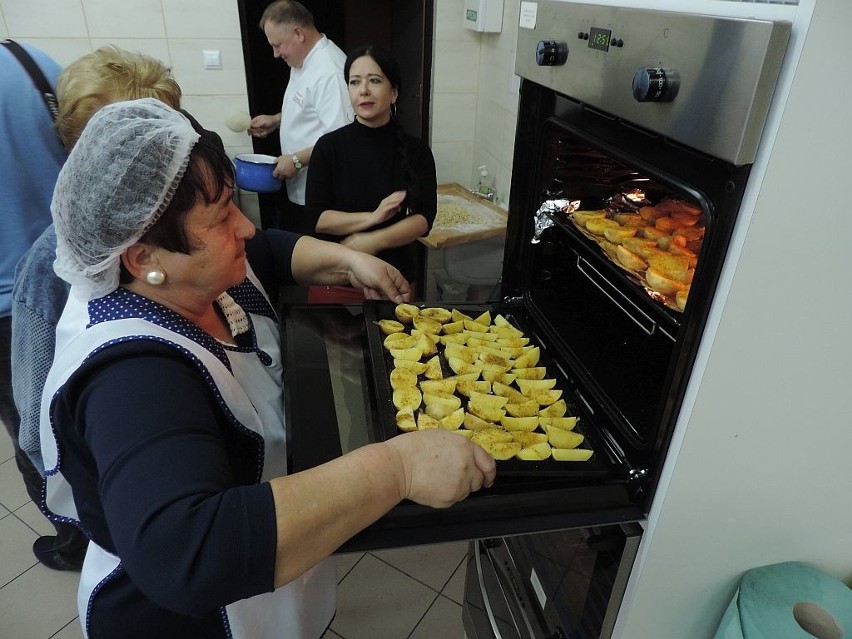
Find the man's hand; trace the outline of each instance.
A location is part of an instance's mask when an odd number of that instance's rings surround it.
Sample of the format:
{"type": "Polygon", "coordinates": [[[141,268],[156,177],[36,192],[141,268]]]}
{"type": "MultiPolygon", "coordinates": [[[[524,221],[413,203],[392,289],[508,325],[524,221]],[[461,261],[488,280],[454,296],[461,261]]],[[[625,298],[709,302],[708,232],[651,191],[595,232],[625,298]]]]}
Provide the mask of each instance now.
{"type": "Polygon", "coordinates": [[[292,159],[292,155],[283,155],[278,157],[276,166],[273,172],[273,177],[281,180],[294,178],[298,172],[293,163],[292,159]]]}
{"type": "Polygon", "coordinates": [[[254,117],[251,121],[247,132],[249,136],[260,138],[265,138],[271,133],[279,128],[281,119],[281,114],[275,115],[259,115],[254,117]]]}

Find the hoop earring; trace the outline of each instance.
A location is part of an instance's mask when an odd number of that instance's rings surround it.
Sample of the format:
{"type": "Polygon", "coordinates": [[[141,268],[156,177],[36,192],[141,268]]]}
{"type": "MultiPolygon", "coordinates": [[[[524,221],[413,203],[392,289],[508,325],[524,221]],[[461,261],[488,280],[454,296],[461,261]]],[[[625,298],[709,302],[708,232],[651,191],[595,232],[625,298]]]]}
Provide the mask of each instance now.
{"type": "Polygon", "coordinates": [[[397,106],[395,102],[391,105],[390,111],[391,115],[391,119],[395,119],[397,114],[397,106]]]}
{"type": "Polygon", "coordinates": [[[160,268],[156,268],[147,272],[145,276],[146,281],[150,284],[156,286],[162,285],[166,279],[166,275],[160,268]]]}

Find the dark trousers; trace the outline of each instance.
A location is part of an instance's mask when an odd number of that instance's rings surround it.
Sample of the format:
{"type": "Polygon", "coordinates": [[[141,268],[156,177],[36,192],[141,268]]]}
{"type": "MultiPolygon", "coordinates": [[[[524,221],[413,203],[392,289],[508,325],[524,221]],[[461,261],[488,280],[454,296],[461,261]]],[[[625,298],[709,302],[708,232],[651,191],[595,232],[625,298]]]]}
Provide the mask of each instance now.
{"type": "MultiPolygon", "coordinates": [[[[11,317],[2,317],[0,321],[0,417],[13,443],[16,464],[21,474],[28,495],[40,508],[42,496],[43,478],[24,451],[19,447],[18,434],[20,426],[20,419],[13,400],[11,377],[11,317]]],[[[85,539],[79,529],[72,525],[53,522],[58,537],[57,548],[67,543],[69,547],[78,547],[85,539]]]]}

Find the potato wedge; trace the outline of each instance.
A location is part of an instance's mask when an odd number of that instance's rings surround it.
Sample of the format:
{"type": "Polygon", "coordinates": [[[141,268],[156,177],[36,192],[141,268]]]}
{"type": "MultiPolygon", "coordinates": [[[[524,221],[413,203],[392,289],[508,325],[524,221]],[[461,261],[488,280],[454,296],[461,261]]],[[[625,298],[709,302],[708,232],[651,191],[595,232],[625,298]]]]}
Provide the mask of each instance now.
{"type": "Polygon", "coordinates": [[[443,378],[443,371],[441,365],[440,359],[438,355],[435,355],[425,363],[426,368],[423,374],[428,380],[438,380],[443,378]]]}
{"type": "Polygon", "coordinates": [[[432,417],[424,412],[420,412],[417,417],[417,429],[419,430],[436,429],[441,428],[441,422],[437,419],[432,417]]]}
{"type": "Polygon", "coordinates": [[[453,379],[457,382],[468,381],[477,381],[480,377],[480,372],[476,371],[472,372],[458,375],[451,376],[444,379],[453,379]]]}
{"type": "Polygon", "coordinates": [[[392,389],[397,389],[407,387],[417,387],[418,381],[417,375],[412,371],[400,368],[394,368],[389,375],[390,384],[392,389]]]}
{"type": "Polygon", "coordinates": [[[461,344],[462,345],[466,343],[467,339],[467,335],[460,333],[453,333],[439,336],[439,342],[445,346],[451,343],[461,344]]]}
{"type": "Polygon", "coordinates": [[[546,430],[546,428],[551,426],[567,430],[572,430],[576,425],[578,418],[573,416],[553,417],[547,417],[539,416],[539,425],[546,430]]]}
{"type": "Polygon", "coordinates": [[[540,349],[536,346],[526,353],[515,360],[513,369],[522,369],[536,367],[539,361],[540,355],[540,349]]]}
{"type": "Polygon", "coordinates": [[[516,456],[522,448],[521,444],[516,442],[487,442],[478,444],[495,460],[509,460],[516,456]]]}
{"type": "Polygon", "coordinates": [[[524,448],[539,444],[548,442],[547,435],[544,433],[528,431],[511,431],[511,434],[515,442],[521,443],[524,448]]]}
{"type": "Polygon", "coordinates": [[[665,295],[674,295],[680,290],[686,289],[686,285],[668,277],[658,270],[653,267],[649,267],[646,271],[645,276],[646,281],[649,287],[654,290],[665,295]]]}
{"type": "Polygon", "coordinates": [[[608,227],[604,228],[604,235],[608,241],[620,245],[625,237],[632,237],[636,235],[637,230],[637,226],[621,226],[619,222],[619,226],[615,227],[608,227]]]}
{"type": "Polygon", "coordinates": [[[551,448],[550,444],[543,442],[527,447],[521,449],[516,455],[518,459],[530,461],[538,461],[550,458],[551,454],[551,448]]]}
{"type": "Polygon", "coordinates": [[[513,442],[514,440],[511,433],[501,428],[492,425],[492,427],[479,430],[473,435],[472,440],[473,441],[480,444],[486,442],[513,442]]]}
{"type": "Polygon", "coordinates": [[[571,213],[571,218],[579,225],[585,227],[588,221],[592,219],[603,219],[606,215],[605,211],[601,210],[579,210],[571,213]]]}
{"type": "Polygon", "coordinates": [[[469,412],[465,412],[463,424],[465,428],[474,431],[481,430],[487,428],[493,428],[494,424],[479,417],[469,412]]]}
{"type": "Polygon", "coordinates": [[[539,411],[539,417],[561,417],[565,415],[567,411],[567,405],[564,399],[561,399],[556,402],[539,411]]]}
{"type": "Polygon", "coordinates": [[[466,429],[460,428],[459,429],[451,430],[451,432],[453,432],[469,439],[471,439],[473,434],[474,434],[474,431],[466,429]]]}
{"type": "Polygon", "coordinates": [[[404,324],[411,324],[414,318],[418,315],[420,311],[418,307],[412,304],[402,303],[404,304],[399,304],[395,307],[394,314],[397,320],[404,324]]]}
{"type": "Polygon", "coordinates": [[[499,349],[487,346],[484,346],[479,349],[478,358],[481,361],[486,365],[498,367],[504,367],[507,371],[511,366],[511,357],[499,349]]]}
{"type": "Polygon", "coordinates": [[[494,423],[498,422],[504,417],[506,412],[505,409],[478,403],[474,400],[468,401],[467,410],[468,412],[483,420],[494,423]]]}
{"type": "Polygon", "coordinates": [[[679,310],[684,311],[688,300],[689,288],[682,290],[678,291],[675,295],[676,304],[679,310]]]}
{"type": "Polygon", "coordinates": [[[416,361],[394,359],[393,364],[395,369],[404,369],[409,370],[418,375],[425,374],[428,364],[416,361]]]}
{"type": "Polygon", "coordinates": [[[489,371],[482,371],[482,379],[492,382],[499,382],[508,385],[515,381],[517,375],[510,373],[502,373],[497,370],[493,370],[489,371]]]}
{"type": "Polygon", "coordinates": [[[524,337],[523,333],[518,329],[511,325],[503,326],[497,326],[493,325],[489,328],[489,332],[498,336],[498,338],[503,338],[524,337]]]}
{"type": "Polygon", "coordinates": [[[438,351],[437,346],[437,341],[436,336],[432,336],[424,333],[419,336],[416,346],[422,349],[423,356],[431,356],[437,354],[438,351]]]}
{"type": "Polygon", "coordinates": [[[500,396],[480,393],[476,392],[472,392],[470,398],[471,401],[475,401],[481,405],[494,407],[497,408],[503,408],[508,402],[508,398],[500,396]]]}
{"type": "Polygon", "coordinates": [[[531,367],[521,369],[513,368],[511,374],[515,376],[518,379],[543,379],[546,374],[546,367],[531,367]]]}
{"type": "Polygon", "coordinates": [[[399,410],[406,408],[417,410],[420,406],[422,402],[422,395],[419,389],[410,387],[404,387],[393,391],[392,400],[395,407],[399,410]]]}
{"type": "Polygon", "coordinates": [[[648,265],[643,258],[623,246],[619,244],[617,247],[615,252],[617,260],[621,265],[630,270],[645,270],[648,265]]]}
{"type": "Polygon", "coordinates": [[[423,353],[421,348],[414,346],[414,347],[403,349],[394,349],[396,348],[388,349],[393,359],[398,359],[412,361],[419,361],[422,357],[423,353]]]}
{"type": "Polygon", "coordinates": [[[586,449],[562,449],[552,448],[551,453],[553,459],[557,461],[586,461],[591,458],[593,451],[586,449]]]}
{"type": "Polygon", "coordinates": [[[451,334],[458,334],[464,330],[464,326],[463,321],[452,322],[444,323],[442,327],[442,333],[446,335],[451,334]]]}
{"type": "Polygon", "coordinates": [[[498,327],[508,326],[512,326],[510,322],[506,318],[500,314],[498,314],[492,319],[492,324],[498,327]]]}
{"type": "Polygon", "coordinates": [[[561,429],[554,426],[549,426],[545,428],[550,443],[554,448],[567,449],[578,447],[585,439],[583,435],[570,430],[561,429]]]}
{"type": "Polygon", "coordinates": [[[478,364],[469,363],[461,359],[453,357],[447,358],[450,368],[458,375],[463,375],[476,372],[478,376],[481,371],[481,366],[478,364]]]}
{"type": "Polygon", "coordinates": [[[438,307],[430,307],[421,309],[419,315],[436,321],[442,324],[444,324],[451,321],[452,315],[448,309],[438,307]]]}
{"type": "Polygon", "coordinates": [[[464,324],[465,330],[472,332],[480,332],[484,333],[488,331],[489,326],[484,324],[479,323],[472,319],[465,319],[464,324]]]}
{"type": "Polygon", "coordinates": [[[522,394],[527,395],[529,390],[530,391],[537,389],[543,389],[547,390],[552,389],[556,386],[556,380],[552,378],[548,379],[538,379],[534,380],[524,379],[518,379],[516,383],[522,394]]]}
{"type": "Polygon", "coordinates": [[[448,430],[458,430],[463,423],[465,412],[463,408],[458,408],[458,409],[440,419],[441,427],[448,430]]]}
{"type": "Polygon", "coordinates": [[[403,332],[389,334],[383,341],[384,348],[389,351],[392,349],[401,350],[412,348],[417,345],[418,338],[403,332]]]}
{"type": "Polygon", "coordinates": [[[440,379],[438,380],[425,380],[420,383],[420,390],[424,393],[434,394],[438,393],[445,394],[452,394],[455,392],[457,385],[457,380],[453,379],[440,379]]]}
{"type": "Polygon", "coordinates": [[[526,346],[530,340],[528,337],[521,337],[517,336],[515,337],[498,337],[496,340],[496,345],[499,347],[509,347],[514,348],[526,346]]]}
{"type": "Polygon", "coordinates": [[[444,354],[448,360],[452,358],[460,359],[467,363],[473,364],[477,359],[477,351],[471,347],[459,344],[449,343],[445,345],[444,354]]]}
{"type": "Polygon", "coordinates": [[[532,389],[525,395],[528,397],[536,401],[541,406],[550,406],[562,397],[562,389],[532,389]]]}
{"type": "Polygon", "coordinates": [[[418,429],[413,412],[413,409],[409,408],[405,408],[400,410],[396,413],[395,420],[398,427],[401,431],[410,432],[418,429]]]}
{"type": "Polygon", "coordinates": [[[400,322],[393,320],[384,319],[378,321],[376,323],[383,334],[388,335],[401,332],[405,329],[404,325],[400,322]]]}
{"type": "Polygon", "coordinates": [[[529,398],[527,397],[516,389],[510,386],[497,382],[492,382],[492,391],[494,395],[507,398],[507,403],[512,402],[510,403],[518,404],[526,402],[529,398]]]}
{"type": "Polygon", "coordinates": [[[436,320],[421,316],[417,316],[412,319],[414,327],[425,332],[426,333],[432,335],[440,335],[442,328],[442,324],[436,320]]]}
{"type": "Polygon", "coordinates": [[[585,227],[589,232],[596,235],[603,236],[606,228],[618,228],[619,224],[614,220],[604,217],[592,218],[587,221],[585,227]]]}
{"type": "Polygon", "coordinates": [[[473,392],[487,394],[491,393],[491,382],[484,380],[478,380],[476,381],[460,381],[457,385],[457,389],[459,393],[469,398],[473,392]]]}
{"type": "Polygon", "coordinates": [[[491,315],[490,311],[486,311],[473,319],[476,323],[484,325],[487,327],[491,325],[492,321],[491,319],[491,315]]]}
{"type": "Polygon", "coordinates": [[[539,423],[539,419],[537,416],[529,417],[516,417],[504,416],[500,421],[501,426],[508,431],[531,431],[535,430],[539,423]]]}
{"type": "Polygon", "coordinates": [[[518,403],[507,403],[505,407],[507,413],[514,417],[530,417],[537,416],[540,407],[537,401],[532,399],[518,403]]]}
{"type": "Polygon", "coordinates": [[[461,406],[461,399],[457,396],[453,394],[439,393],[431,393],[423,392],[423,402],[426,406],[427,410],[432,406],[437,406],[441,407],[442,411],[434,411],[429,414],[434,416],[433,412],[439,412],[446,411],[440,416],[443,417],[461,406]]]}
{"type": "Polygon", "coordinates": [[[456,309],[451,309],[451,320],[454,322],[466,320],[473,320],[470,316],[456,309]]]}

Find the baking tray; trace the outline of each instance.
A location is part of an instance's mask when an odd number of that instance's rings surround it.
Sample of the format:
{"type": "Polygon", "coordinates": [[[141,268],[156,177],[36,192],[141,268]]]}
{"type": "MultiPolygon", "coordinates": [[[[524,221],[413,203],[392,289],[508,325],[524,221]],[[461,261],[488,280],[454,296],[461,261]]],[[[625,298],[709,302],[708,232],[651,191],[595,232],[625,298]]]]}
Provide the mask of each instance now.
{"type": "MultiPolygon", "coordinates": [[[[541,347],[540,365],[547,367],[547,377],[557,379],[556,388],[561,388],[568,407],[566,415],[579,416],[578,423],[573,430],[584,435],[585,441],[578,447],[593,449],[593,455],[588,461],[582,462],[557,461],[552,459],[533,461],[514,459],[497,461],[498,476],[527,477],[531,478],[560,477],[594,478],[612,474],[616,465],[607,455],[608,449],[594,428],[591,420],[580,405],[575,404],[570,395],[570,385],[559,368],[550,358],[546,347],[541,344],[535,344],[541,347]]],[[[393,390],[390,385],[389,376],[393,366],[393,360],[383,343],[385,336],[380,330],[376,322],[383,319],[395,319],[394,311],[396,304],[392,302],[368,300],[363,305],[370,356],[371,380],[375,394],[378,422],[377,435],[384,441],[401,433],[396,424],[395,417],[397,412],[392,400],[393,390]]],[[[439,304],[417,304],[419,308],[438,307],[458,310],[474,318],[486,311],[491,311],[492,317],[499,313],[529,338],[535,333],[526,314],[517,308],[498,304],[480,305],[456,304],[450,306],[439,304]]],[[[443,355],[443,346],[439,344],[438,349],[445,377],[454,375],[443,355]]],[[[467,397],[459,395],[466,407],[467,397]]],[[[535,338],[531,338],[530,345],[534,344],[535,338]]]]}

